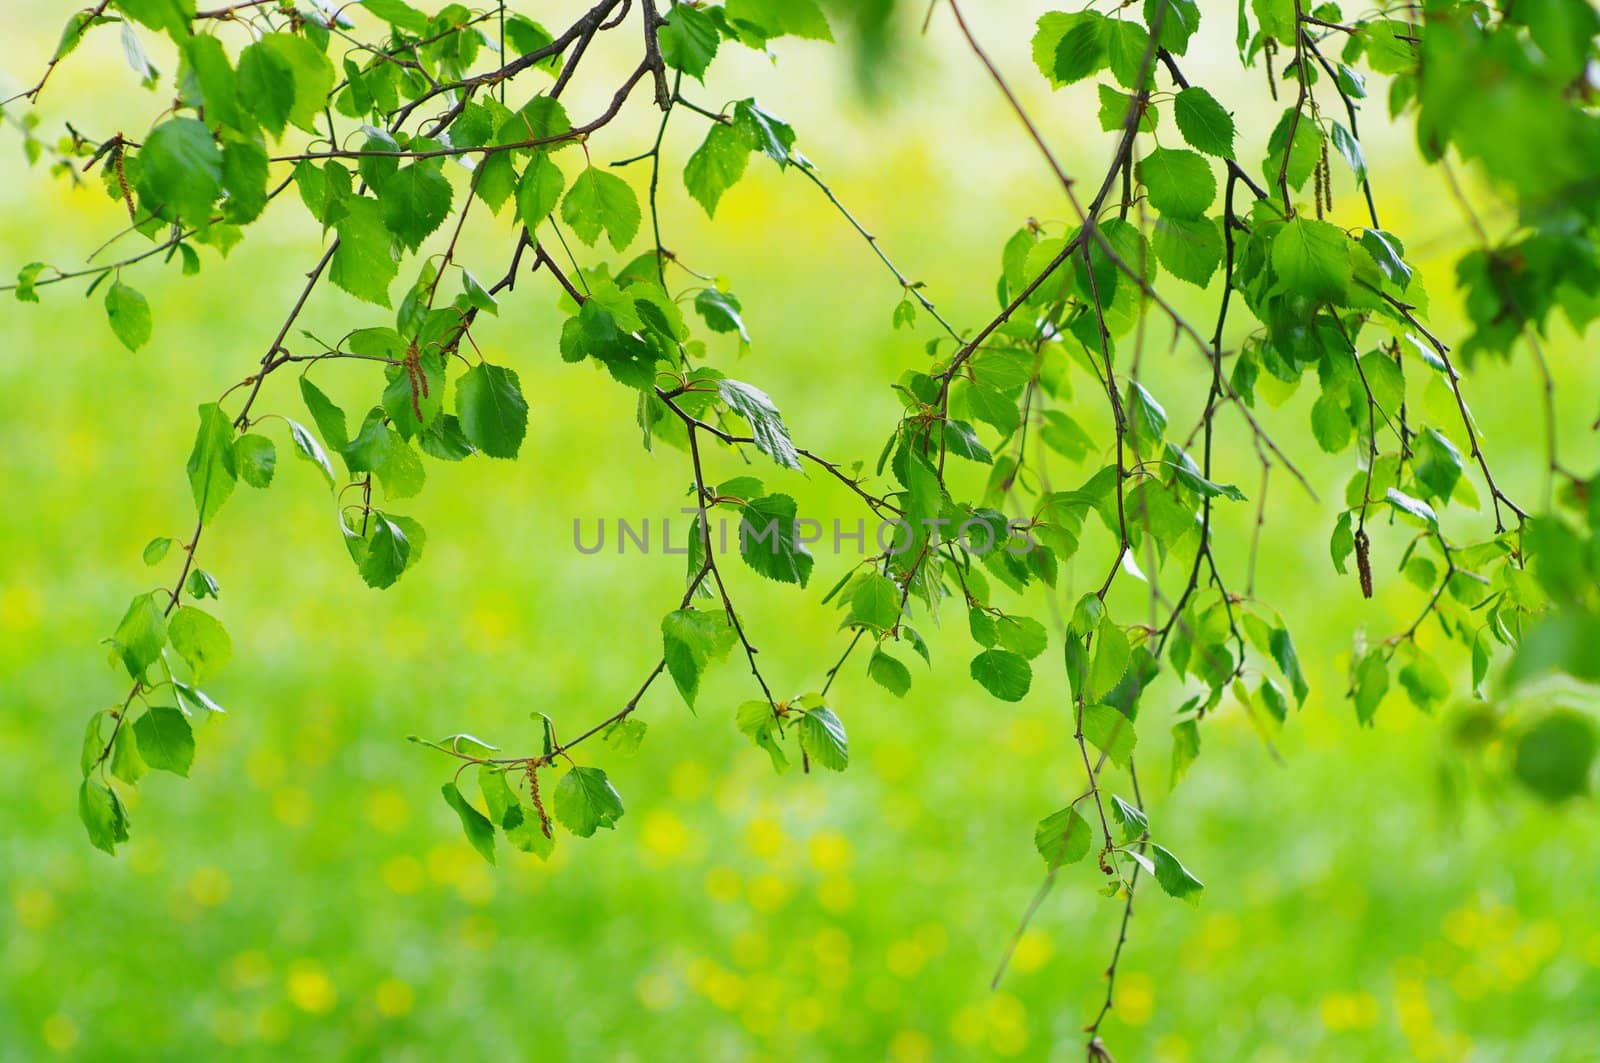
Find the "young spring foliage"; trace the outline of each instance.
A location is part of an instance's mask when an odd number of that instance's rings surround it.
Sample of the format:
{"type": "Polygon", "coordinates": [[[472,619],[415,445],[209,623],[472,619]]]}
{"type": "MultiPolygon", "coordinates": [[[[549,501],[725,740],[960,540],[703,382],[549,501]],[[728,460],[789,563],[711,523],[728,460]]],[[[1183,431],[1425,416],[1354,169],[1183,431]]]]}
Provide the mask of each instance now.
{"type": "Polygon", "coordinates": [[[893,281],[884,326],[924,333],[928,358],[889,384],[902,407],[875,462],[844,466],[797,445],[773,396],[724,372],[759,340],[732,285],[691,249],[666,250],[657,187],[673,180],[713,219],[753,163],[797,174],[839,206],[792,127],[751,98],[707,98],[708,70],[741,47],[780,56],[787,38],[832,41],[828,12],[814,0],[600,1],[568,26],[544,26],[518,6],[256,3],[199,11],[193,0],[104,0],[71,16],[37,86],[7,104],[30,158],[121,203],[138,249],[82,270],[29,262],[10,288],[25,303],[59,282],[84,281],[131,357],[166,357],[141,277],[215,269],[266,220],[306,214],[322,236],[279,332],[236,354],[242,380],[199,410],[186,470],[196,508],[191,532],[154,539],[142,554],[172,582],[135,596],[108,641],[127,694],[89,718],[81,755],[80,816],[93,844],[111,853],[131,835],[124,793],[151,773],[203,771],[204,726],[222,710],[208,691],[231,657],[231,639],[208,605],[222,585],[198,564],[238,488],[270,489],[282,445],[320,471],[357,580],[382,590],[424,561],[425,529],[398,509],[453,463],[523,457],[531,417],[561,417],[561,404],[525,393],[518,368],[482,357],[503,299],[533,295],[561,316],[559,351],[522,353],[604,370],[572,382],[626,396],[623,432],[681,453],[696,505],[683,594],[639,640],[643,681],[601,719],[532,713],[532,748],[510,754],[465,733],[422,743],[460,768],[442,791],[473,849],[494,863],[497,843],[547,858],[559,826],[580,839],[620,826],[626,804],[600,762],[634,753],[648,732],[636,712],[663,675],[689,709],[745,734],[777,771],[848,768],[846,674],[907,697],[935,653],[959,653],[990,712],[1053,689],[1083,777],[1034,831],[1048,877],[1091,856],[1108,895],[1130,902],[1142,876],[1192,904],[1205,888],[1147,816],[1140,737],[1170,731],[1169,788],[1193,769],[1212,716],[1242,710],[1270,744],[1310,692],[1284,613],[1254,593],[1254,549],[1217,533],[1225,512],[1267,521],[1283,490],[1314,493],[1296,463],[1307,452],[1348,455],[1349,480],[1326,508],[1330,555],[1314,594],[1416,599],[1415,621],[1396,631],[1355,636],[1347,694],[1364,725],[1402,695],[1425,713],[1454,709],[1452,739],[1552,803],[1589,792],[1597,753],[1594,714],[1536,694],[1555,676],[1600,683],[1600,480],[1557,455],[1553,405],[1545,404],[1545,504],[1519,503],[1494,474],[1461,374],[1482,359],[1512,360],[1547,375],[1538,342],[1558,313],[1581,332],[1600,312],[1596,10],[1583,0],[1435,0],[1393,9],[1257,0],[1227,12],[1185,0],[1042,13],[1030,42],[1034,70],[1000,70],[979,42],[984,28],[953,0],[933,4],[934,32],[955,34],[1034,140],[1071,207],[998,241],[994,316],[958,330],[868,236],[893,281]],[[1385,115],[1409,122],[1425,163],[1472,168],[1515,212],[1513,224],[1477,245],[1456,264],[1471,327],[1454,350],[1427,325],[1428,294],[1399,234],[1380,220],[1371,186],[1391,168],[1366,152],[1359,130],[1385,115]],[[845,649],[802,676],[768,676],[740,603],[752,595],[799,593],[819,573],[789,481],[806,472],[829,478],[892,534],[822,596],[841,610],[845,649]],[[149,127],[116,133],[86,116],[49,141],[32,110],[54,69],[95,33],[120,33],[135,84],[151,90],[149,127]],[[1093,111],[1111,157],[1101,173],[1054,152],[1007,82],[1029,78],[1068,114],[1093,111]],[[500,220],[504,274],[485,282],[465,268],[464,221],[475,210],[500,220]],[[344,291],[366,323],[329,344],[305,318],[306,294],[325,283],[344,291]],[[1246,80],[1196,86],[1184,70],[1203,33],[1231,39],[1246,80]],[[628,70],[598,111],[569,113],[566,88],[599,78],[585,58],[609,50],[628,70]],[[1150,367],[1167,347],[1209,370],[1199,414],[1150,367]],[[750,700],[708,704],[703,677],[732,658],[749,666],[750,700]],[[630,144],[608,127],[631,110],[660,116],[653,145],[630,144]],[[1171,299],[1199,287],[1215,319],[1191,324],[1171,299]],[[680,159],[664,147],[667,124],[696,126],[697,146],[680,159]],[[713,540],[713,517],[738,529],[732,548],[713,540]],[[1219,445],[1225,421],[1251,445],[1219,445]]]}

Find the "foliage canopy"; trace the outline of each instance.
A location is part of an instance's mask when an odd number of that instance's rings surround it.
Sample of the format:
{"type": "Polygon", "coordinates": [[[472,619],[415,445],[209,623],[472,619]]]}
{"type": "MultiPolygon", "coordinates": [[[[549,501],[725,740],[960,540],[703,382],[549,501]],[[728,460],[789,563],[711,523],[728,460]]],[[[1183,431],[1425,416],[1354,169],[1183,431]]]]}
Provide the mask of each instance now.
{"type": "MultiPolygon", "coordinates": [[[[1170,728],[1174,786],[1199,754],[1207,718],[1226,704],[1244,707],[1268,744],[1309,695],[1294,641],[1277,608],[1254,595],[1254,559],[1273,488],[1312,491],[1295,460],[1309,450],[1350,455],[1349,484],[1327,507],[1329,565],[1317,594],[1372,594],[1391,570],[1416,589],[1415,621],[1352,650],[1347,695],[1364,725],[1396,694],[1428,712],[1461,694],[1473,702],[1470,747],[1544,800],[1586,794],[1596,758],[1595,720],[1548,692],[1600,680],[1600,479],[1557,454],[1552,378],[1541,340],[1558,313],[1581,333],[1600,313],[1600,119],[1595,106],[1600,13],[1583,0],[1434,0],[1356,16],[1331,3],[1261,0],[1239,5],[1233,48],[1262,84],[1249,104],[1272,130],[1260,144],[1217,94],[1185,76],[1203,12],[1193,0],[1044,12],[1030,43],[1035,71],[1001,71],[957,0],[935,0],[928,17],[965,44],[1055,178],[1071,224],[1028,223],[1000,243],[995,314],[978,327],[956,328],[834,195],[791,126],[752,98],[697,102],[695,85],[728,49],[781,53],[785,37],[827,41],[846,24],[868,68],[899,25],[889,4],[841,6],[832,19],[815,0],[728,0],[723,4],[601,0],[569,24],[546,26],[506,4],[425,11],[403,0],[238,2],[200,11],[193,0],[104,0],[71,16],[38,84],[8,105],[32,158],[125,204],[137,253],[87,269],[28,263],[10,288],[24,303],[75,280],[100,297],[113,335],[132,352],[158,341],[159,327],[137,285],[140,270],[212,268],[273,211],[309,213],[324,237],[279,329],[235,386],[201,406],[186,468],[197,515],[190,537],[149,542],[143,561],[174,570],[169,588],[135,596],[109,639],[127,694],[87,721],[79,811],[91,843],[111,853],[131,836],[122,791],[153,770],[189,775],[216,703],[204,689],[232,655],[232,637],[202,603],[220,594],[200,555],[236,487],[270,488],[281,444],[322,472],[357,578],[381,590],[424,561],[425,529],[396,508],[451,462],[518,459],[540,396],[525,394],[516,367],[486,362],[473,338],[518,286],[549,280],[562,320],[559,357],[600,366],[632,400],[626,431],[683,454],[695,519],[682,598],[668,605],[635,693],[602,720],[535,718],[537,742],[510,752],[465,733],[419,742],[457,769],[442,791],[473,847],[493,864],[499,843],[546,858],[561,828],[582,839],[618,826],[626,805],[601,764],[646,739],[640,703],[664,676],[687,705],[738,727],[778,770],[846,770],[850,744],[836,692],[865,677],[902,698],[917,686],[913,659],[952,647],[931,634],[935,617],[965,619],[972,682],[1002,703],[1029,697],[1037,669],[1064,667],[1084,785],[1036,828],[1047,892],[1066,866],[1083,862],[1128,915],[1143,875],[1167,895],[1197,903],[1205,887],[1147,808],[1137,769],[1139,732],[1170,728]],[[926,361],[890,382],[903,408],[874,463],[815,453],[793,438],[773,396],[725,372],[708,339],[752,345],[740,298],[713,266],[664,244],[659,182],[678,179],[709,217],[752,164],[797,173],[829,198],[901,289],[885,324],[926,333],[926,361]],[[1421,159],[1447,171],[1470,166],[1515,213],[1509,234],[1494,240],[1461,196],[1480,243],[1456,264],[1472,327],[1452,346],[1427,324],[1428,297],[1400,234],[1380,220],[1358,122],[1377,110],[1412,123],[1421,159]],[[838,659],[781,682],[766,673],[735,597],[807,588],[816,569],[806,518],[782,482],[797,473],[829,477],[896,536],[820,593],[840,610],[846,635],[838,659]],[[27,109],[89,33],[119,33],[134,76],[159,94],[147,130],[110,133],[81,122],[50,139],[27,109]],[[1512,497],[1480,442],[1463,373],[1484,359],[1516,360],[1541,381],[1545,472],[1537,498],[1512,497]],[[1023,76],[1060,89],[1090,80],[1111,159],[1097,174],[1067,168],[1011,88],[1023,76]],[[1209,387],[1196,424],[1173,424],[1152,358],[1162,344],[1209,367],[1209,387]],[[301,314],[312,290],[326,281],[369,307],[371,324],[324,343],[301,314]],[[504,275],[482,281],[462,266],[465,218],[490,211],[508,233],[504,275]],[[628,56],[631,67],[598,114],[569,114],[564,90],[592,72],[591,48],[628,56]],[[697,704],[702,676],[733,657],[749,666],[752,698],[737,707],[697,704]],[[1270,434],[1259,413],[1302,389],[1314,394],[1297,438],[1270,434]],[[343,410],[317,382],[338,361],[368,383],[364,408],[343,410]],[[656,111],[660,130],[645,151],[607,136],[619,114],[656,111]],[[1472,661],[1467,689],[1417,636],[1427,627],[1472,661]],[[1105,426],[1079,424],[1060,407],[1076,388],[1104,396],[1105,426]],[[1254,512],[1255,541],[1228,543],[1215,528],[1223,506],[1254,512]],[[1181,284],[1215,295],[1214,319],[1194,324],[1173,301],[1181,284]],[[678,160],[663,149],[669,120],[703,126],[700,147],[678,160]],[[737,580],[712,527],[732,518],[740,561],[758,580],[737,580]],[[1057,579],[1074,563],[1096,589],[1057,606],[1057,579]],[[1335,210],[1334,191],[1347,184],[1361,195],[1359,216],[1335,210]],[[713,469],[730,452],[754,468],[724,479],[713,469]],[[1247,448],[1218,443],[1224,419],[1243,427],[1247,448]]],[[[1100,1039],[1124,934],[1087,1051],[1106,1059],[1100,1039]]]]}

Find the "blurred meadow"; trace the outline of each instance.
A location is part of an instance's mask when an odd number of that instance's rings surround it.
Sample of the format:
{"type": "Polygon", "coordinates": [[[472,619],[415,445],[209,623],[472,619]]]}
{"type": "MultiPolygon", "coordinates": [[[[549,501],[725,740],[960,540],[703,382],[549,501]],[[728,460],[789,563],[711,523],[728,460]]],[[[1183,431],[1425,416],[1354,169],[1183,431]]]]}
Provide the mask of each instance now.
{"type": "MultiPolygon", "coordinates": [[[[152,300],[155,342],[130,356],[73,283],[42,289],[43,305],[0,302],[0,752],[0,1058],[425,1058],[885,1060],[1079,1059],[1121,913],[1088,861],[1065,871],[994,992],[988,980],[1042,873],[1032,827],[1082,788],[1061,676],[1046,668],[1022,704],[1001,708],[968,679],[964,631],[935,633],[933,663],[902,702],[869,681],[858,657],[833,689],[853,758],[843,775],[779,776],[731,723],[749,679],[735,660],[709,676],[696,717],[661,683],[642,705],[650,733],[630,760],[596,750],[628,806],[616,832],[560,840],[548,864],[502,849],[495,869],[473,852],[438,792],[453,766],[403,738],[468,731],[517,751],[537,748],[536,710],[576,734],[623,703],[659,655],[658,623],[682,590],[681,558],[575,551],[573,519],[676,516],[688,473],[679,452],[642,450],[630,393],[593,368],[561,362],[551,279],[526,275],[477,334],[487,357],[518,370],[534,411],[519,461],[430,464],[428,488],[398,508],[427,527],[426,559],[388,592],[367,590],[348,561],[325,484],[271,423],[282,460],[270,491],[238,490],[202,548],[236,652],[214,693],[230,712],[202,730],[193,778],[150,777],[132,799],[133,838],[114,860],[87,845],[74,805],[83,719],[126,692],[101,647],[131,595],[172,579],[138,558],[145,541],[193,527],[185,465],[198,405],[251,371],[318,251],[320,235],[280,204],[280,215],[191,279],[151,263],[128,275],[152,300]]],[[[1342,696],[1352,634],[1402,627],[1425,595],[1391,574],[1371,603],[1327,559],[1333,507],[1352,466],[1309,445],[1307,395],[1263,415],[1304,461],[1323,504],[1275,480],[1256,589],[1286,612],[1314,691],[1267,750],[1237,705],[1206,719],[1201,759],[1171,790],[1164,716],[1184,700],[1168,676],[1142,706],[1139,759],[1153,823],[1207,886],[1198,908],[1142,892],[1105,1039],[1120,1061],[1587,1060],[1600,1044],[1600,855],[1592,801],[1554,809],[1494,785],[1444,795],[1450,716],[1424,717],[1394,693],[1365,731],[1342,696]]],[[[784,41],[776,68],[753,53],[716,70],[697,103],[751,96],[797,126],[802,150],[849,207],[960,328],[992,315],[1001,243],[1030,216],[1059,226],[1067,207],[942,14],[919,38],[920,4],[877,94],[860,91],[845,50],[784,41]]],[[[710,224],[675,176],[704,126],[674,117],[662,201],[665,243],[697,269],[731,278],[755,342],[746,357],[715,336],[713,362],[772,393],[799,443],[842,462],[874,461],[899,407],[889,387],[934,333],[890,328],[898,286],[814,186],[756,163],[710,224]]],[[[26,166],[15,129],[0,131],[0,245],[9,270],[38,258],[72,269],[126,220],[120,204],[26,166]]],[[[1472,237],[1439,175],[1413,163],[1408,129],[1386,126],[1377,101],[1364,120],[1380,212],[1422,260],[1441,336],[1458,320],[1450,264],[1472,237]]],[[[822,552],[805,593],[729,569],[766,671],[797,693],[816,687],[844,644],[822,595],[855,559],[822,552]]],[[[1026,58],[1033,4],[984,11],[980,30],[1073,173],[1093,180],[1112,146],[1094,121],[1093,88],[1051,94],[1026,58]]],[[[159,104],[138,86],[107,31],[58,69],[40,109],[44,129],[137,135],[159,104]]],[[[1484,365],[1468,381],[1488,446],[1515,494],[1541,491],[1530,373],[1484,365]]],[[[1557,396],[1568,464],[1591,469],[1600,366],[1590,340],[1557,333],[1545,348],[1568,384],[1557,396]]],[[[5,95],[34,80],[71,5],[10,5],[0,59],[5,95]]],[[[1191,424],[1204,363],[1160,336],[1145,357],[1176,424],[1191,424]]],[[[1234,73],[1230,4],[1188,64],[1228,102],[1261,95],[1234,73]]],[[[332,288],[314,295],[305,326],[327,338],[389,316],[332,288]]],[[[502,274],[511,228],[482,212],[468,222],[469,267],[482,279],[502,274]]],[[[762,471],[823,521],[859,515],[837,483],[762,471]]],[[[643,110],[590,145],[600,159],[647,148],[652,120],[643,110]]],[[[318,373],[336,399],[368,394],[364,370],[337,364],[318,373]]],[[[1064,571],[1057,600],[1070,603],[1103,569],[1097,554],[1064,571]]],[[[262,408],[302,416],[288,375],[269,383],[262,408]]],[[[1228,562],[1242,570],[1253,511],[1238,506],[1228,562]]],[[[1240,107],[1246,158],[1260,155],[1265,117],[1240,107]]],[[[1359,224],[1358,191],[1339,174],[1336,220],[1359,224]]],[[[592,114],[611,87],[578,83],[568,107],[592,114]]],[[[1105,436],[1104,413],[1081,386],[1082,423],[1105,436]]],[[[1209,315],[1216,289],[1181,293],[1185,310],[1209,315]]],[[[1446,650],[1457,692],[1466,691],[1466,662],[1446,650]]],[[[1479,189],[1493,231],[1510,222],[1479,189]]]]}

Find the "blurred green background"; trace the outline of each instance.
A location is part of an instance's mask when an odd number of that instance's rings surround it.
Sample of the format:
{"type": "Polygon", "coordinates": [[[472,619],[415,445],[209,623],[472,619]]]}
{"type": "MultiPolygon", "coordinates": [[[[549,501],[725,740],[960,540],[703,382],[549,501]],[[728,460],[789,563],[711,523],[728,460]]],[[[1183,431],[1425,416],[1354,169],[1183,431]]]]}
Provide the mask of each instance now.
{"type": "MultiPolygon", "coordinates": [[[[133,840],[114,860],[90,848],[76,819],[77,752],[85,717],[126,692],[100,645],[133,594],[171,581],[178,555],[147,571],[138,553],[151,536],[187,534],[193,511],[183,470],[197,405],[250,371],[316,253],[318,236],[284,203],[229,256],[180,284],[175,267],[128,274],[153,302],[155,343],[130,356],[72,284],[45,289],[43,306],[0,305],[0,436],[7,513],[0,535],[0,1057],[734,1059],[1077,1059],[1121,912],[1086,861],[1063,874],[996,992],[988,978],[1041,873],[1032,825],[1082,788],[1060,677],[1045,669],[1021,705],[999,705],[967,679],[963,623],[934,635],[935,667],[899,702],[867,680],[859,658],[834,687],[853,757],[844,775],[778,777],[731,724],[749,679],[735,662],[712,674],[695,717],[661,684],[640,709],[651,730],[636,757],[584,750],[609,771],[628,805],[618,830],[586,841],[563,835],[549,864],[502,850],[498,870],[472,852],[437,792],[451,766],[402,738],[466,730],[519,750],[537,746],[536,709],[571,734],[615,710],[658,656],[658,622],[681,590],[681,559],[574,552],[573,518],[675,515],[689,473],[680,453],[640,449],[631,396],[602,373],[560,362],[550,281],[529,277],[476,332],[488,358],[517,368],[534,409],[520,461],[436,465],[421,498],[393,506],[428,528],[427,558],[388,593],[363,588],[344,551],[326,487],[274,426],[282,462],[270,491],[238,490],[202,546],[236,653],[213,692],[231,712],[202,732],[193,778],[150,777],[132,799],[133,840]]],[[[1550,810],[1493,783],[1453,803],[1439,797],[1448,728],[1393,695],[1367,731],[1342,699],[1347,646],[1359,628],[1381,638],[1413,616],[1424,595],[1391,575],[1371,603],[1326,558],[1332,509],[1351,464],[1311,452],[1305,396],[1263,415],[1306,461],[1323,506],[1276,482],[1256,588],[1289,620],[1315,691],[1276,741],[1281,767],[1234,705],[1205,721],[1202,759],[1170,793],[1164,717],[1184,699],[1169,678],[1152,690],[1141,713],[1140,762],[1155,831],[1208,885],[1197,910],[1147,890],[1137,907],[1107,1042],[1121,1060],[1592,1060],[1600,1037],[1600,858],[1591,803],[1550,810]]],[[[848,57],[824,46],[785,43],[777,68],[755,55],[719,64],[700,103],[752,95],[798,127],[801,150],[955,322],[970,329],[990,315],[1001,242],[1030,215],[1059,225],[1066,207],[941,15],[925,40],[909,28],[889,92],[869,102],[853,88],[848,57]]],[[[756,342],[744,361],[719,337],[716,364],[771,391],[801,444],[840,460],[874,460],[898,407],[888,386],[933,333],[890,329],[897,287],[815,189],[757,163],[709,225],[673,175],[664,184],[666,243],[696,269],[730,277],[756,342]]],[[[0,243],[6,263],[77,264],[124,220],[117,204],[26,167],[11,129],[0,144],[0,243]]],[[[1375,107],[1365,123],[1385,227],[1404,235],[1426,271],[1443,335],[1457,318],[1449,265],[1470,238],[1438,175],[1415,166],[1406,129],[1384,129],[1375,107]]],[[[733,588],[780,694],[814,689],[843,644],[821,595],[854,559],[820,555],[811,591],[776,586],[732,565],[733,588]]],[[[137,88],[108,29],[58,72],[41,109],[45,130],[143,131],[162,98],[137,88]]],[[[1033,4],[986,11],[981,30],[1075,173],[1096,175],[1111,146],[1093,122],[1092,90],[1051,95],[1026,61],[1033,4]]],[[[1470,382],[1489,447],[1514,491],[1538,497],[1534,393],[1520,368],[1485,367],[1470,382]]],[[[1552,336],[1568,465],[1591,467],[1596,364],[1577,337],[1552,336]]],[[[1239,110],[1251,158],[1264,142],[1260,76],[1229,75],[1231,13],[1186,71],[1239,110]]],[[[33,80],[67,10],[11,10],[0,65],[10,91],[33,80]]],[[[1200,360],[1161,339],[1147,354],[1146,379],[1182,425],[1200,360]]],[[[315,296],[304,323],[323,337],[388,317],[330,288],[315,296]]],[[[759,469],[823,520],[858,516],[837,484],[759,469]]],[[[510,228],[485,215],[469,224],[469,266],[483,279],[501,274],[510,228]]],[[[649,144],[649,115],[591,144],[598,158],[623,158],[649,144]]],[[[377,391],[365,368],[332,366],[317,379],[349,404],[377,391]]],[[[261,408],[302,416],[288,376],[271,382],[261,408]]],[[[1103,569],[1092,550],[1057,592],[1067,603],[1103,569]]],[[[667,140],[680,164],[704,128],[685,114],[667,140]]],[[[1254,459],[1236,436],[1226,457],[1253,496],[1254,459]]],[[[569,109],[587,115],[610,90],[598,80],[574,90],[569,109]]],[[[1359,224],[1357,191],[1339,175],[1339,219],[1359,224]]],[[[1078,400],[1091,432],[1105,424],[1086,386],[1078,400]]],[[[1216,292],[1182,301],[1205,317],[1216,292]]],[[[1480,513],[1458,532],[1488,534],[1480,513]]]]}

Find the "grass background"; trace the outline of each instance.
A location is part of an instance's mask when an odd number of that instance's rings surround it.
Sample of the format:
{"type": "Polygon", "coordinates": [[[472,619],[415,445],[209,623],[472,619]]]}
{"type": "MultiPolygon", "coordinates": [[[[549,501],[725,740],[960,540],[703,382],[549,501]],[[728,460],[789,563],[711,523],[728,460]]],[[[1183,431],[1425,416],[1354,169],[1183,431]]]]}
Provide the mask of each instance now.
{"type": "MultiPolygon", "coordinates": [[[[73,801],[83,720],[124,693],[100,646],[131,596],[173,577],[137,557],[149,537],[186,534],[193,514],[183,470],[198,404],[249,372],[317,251],[318,237],[283,203],[229,256],[180,284],[174,268],[129,272],[155,309],[154,344],[130,356],[71,284],[48,289],[43,306],[0,305],[0,438],[7,513],[0,530],[0,1056],[313,1058],[862,1059],[1078,1058],[1119,914],[1084,863],[1062,877],[997,992],[988,977],[1041,872],[1030,831],[1081,787],[1060,678],[1047,667],[1021,705],[992,702],[967,677],[964,625],[934,634],[935,664],[900,702],[850,668],[833,696],[851,735],[852,766],[843,776],[777,777],[730,723],[748,681],[736,663],[711,676],[696,717],[659,685],[640,710],[651,731],[634,759],[592,752],[628,802],[617,832],[586,841],[563,836],[549,864],[505,853],[497,870],[471,852],[437,791],[450,766],[402,737],[467,730],[521,750],[536,745],[535,709],[571,733],[614,711],[657,657],[657,624],[682,586],[679,560],[572,550],[573,518],[674,515],[689,473],[680,453],[641,450],[629,394],[589,367],[563,365],[554,346],[560,319],[548,278],[529,276],[477,332],[486,358],[517,368],[534,409],[520,461],[432,465],[423,496],[394,506],[427,526],[427,558],[390,592],[367,591],[347,561],[323,481],[278,435],[281,469],[269,492],[240,488],[204,541],[201,563],[219,578],[236,656],[212,692],[232,711],[202,733],[193,778],[150,777],[132,800],[133,842],[113,861],[85,844],[73,801]]],[[[1121,1060],[1581,1060],[1600,1042],[1600,954],[1592,803],[1552,811],[1494,786],[1448,804],[1437,786],[1447,729],[1393,696],[1367,731],[1340,697],[1352,633],[1394,631],[1424,598],[1393,575],[1370,603],[1331,571],[1325,545],[1350,460],[1314,454],[1304,394],[1264,416],[1305,460],[1323,506],[1276,481],[1257,587],[1289,620],[1315,689],[1276,741],[1279,767],[1236,706],[1206,721],[1202,760],[1170,793],[1164,718],[1184,697],[1169,678],[1143,704],[1139,749],[1154,828],[1208,885],[1198,909],[1150,892],[1139,902],[1107,1041],[1121,1060]]],[[[1066,208],[942,18],[896,62],[894,90],[872,102],[852,89],[847,59],[819,45],[784,45],[777,69],[754,55],[721,62],[700,103],[752,94],[799,129],[801,148],[906,270],[965,328],[990,315],[1001,241],[1030,215],[1060,225],[1066,208]]],[[[915,335],[889,328],[897,287],[814,188],[757,160],[710,226],[670,173],[662,195],[667,244],[698,269],[731,278],[757,342],[746,359],[714,340],[717,364],[773,393],[802,444],[844,461],[874,459],[898,407],[887,384],[925,359],[926,317],[915,335]]],[[[118,224],[119,206],[27,167],[10,130],[0,160],[0,244],[8,262],[78,263],[118,224]]],[[[1383,129],[1373,106],[1368,143],[1384,219],[1423,263],[1444,335],[1460,335],[1449,264],[1470,238],[1437,176],[1413,167],[1406,128],[1383,129]]],[[[769,675],[793,692],[814,688],[843,643],[819,597],[850,561],[823,555],[807,593],[729,569],[769,675]]],[[[56,74],[41,115],[99,134],[142,131],[160,99],[137,89],[108,30],[56,74]]],[[[1031,5],[1001,4],[982,30],[1075,174],[1097,174],[1109,150],[1087,93],[1050,94],[1026,61],[1031,5]]],[[[1533,392],[1520,365],[1475,373],[1470,390],[1503,480],[1529,497],[1539,490],[1533,392]]],[[[1591,466],[1595,361],[1575,336],[1552,336],[1568,462],[1591,466]]],[[[1261,75],[1229,75],[1228,25],[1185,66],[1241,113],[1245,158],[1265,143],[1261,75]]],[[[20,87],[49,52],[65,12],[28,10],[0,48],[0,71],[20,87]]],[[[1185,425],[1203,366],[1162,339],[1148,353],[1147,380],[1185,425]]],[[[314,297],[304,321],[324,337],[387,317],[330,288],[314,297]]],[[[836,484],[758,469],[824,519],[857,515],[836,484]]],[[[509,227],[484,215],[469,223],[469,266],[484,279],[500,275],[509,227]]],[[[361,368],[332,367],[317,379],[352,406],[376,386],[361,368]]],[[[1109,544],[1094,543],[1062,579],[1061,601],[1098,579],[1109,544]]],[[[601,162],[647,145],[649,116],[592,144],[601,162]]],[[[302,416],[288,376],[270,383],[261,408],[302,416]]],[[[1236,434],[1224,454],[1254,496],[1254,461],[1236,434]]],[[[680,161],[704,134],[686,115],[668,140],[680,161]]],[[[575,89],[569,108],[586,115],[610,92],[601,81],[575,89]]],[[[1341,174],[1336,218],[1360,224],[1358,193],[1341,174]]],[[[1239,513],[1228,562],[1241,572],[1250,513],[1239,513]]],[[[1083,423],[1105,439],[1104,417],[1080,387],[1083,423]]],[[[1184,295],[1184,310],[1209,317],[1216,291],[1184,295]]],[[[1481,512],[1456,526],[1487,534],[1481,512]]]]}

